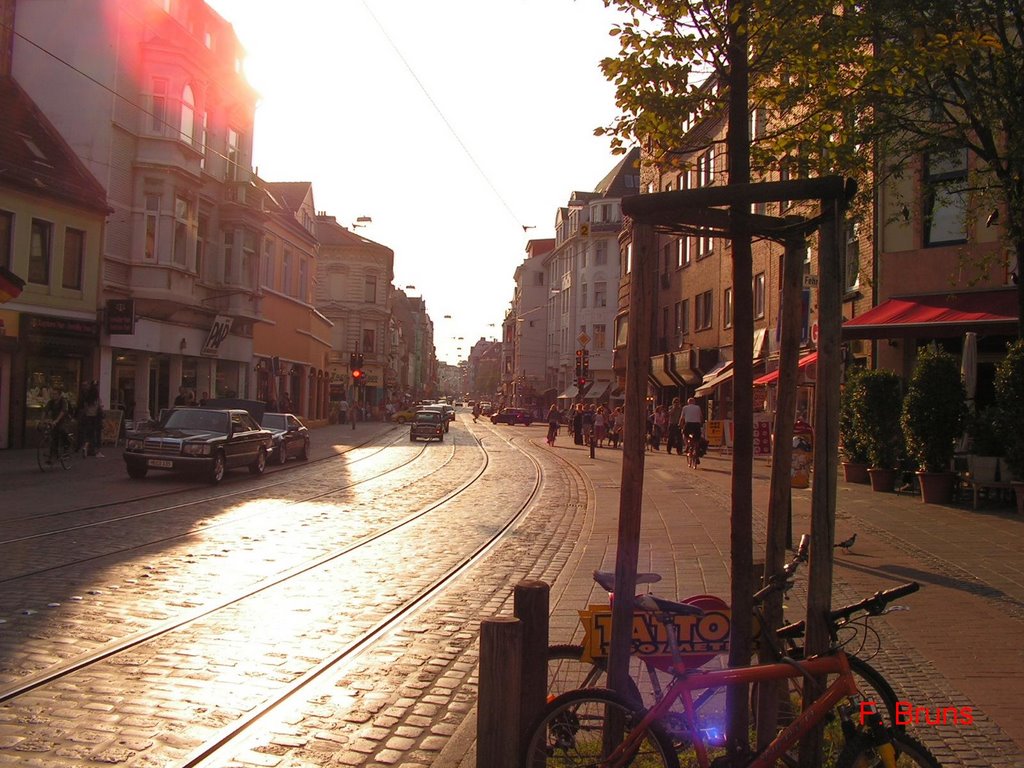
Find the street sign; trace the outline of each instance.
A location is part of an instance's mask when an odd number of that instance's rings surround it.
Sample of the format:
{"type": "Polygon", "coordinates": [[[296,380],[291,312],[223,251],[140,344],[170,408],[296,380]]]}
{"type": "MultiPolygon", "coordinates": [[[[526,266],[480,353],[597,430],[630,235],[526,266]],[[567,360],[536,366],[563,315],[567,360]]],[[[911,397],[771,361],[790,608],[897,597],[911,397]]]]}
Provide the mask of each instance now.
{"type": "Polygon", "coordinates": [[[818,275],[814,274],[805,274],[803,277],[803,288],[815,288],[819,287],[819,279],[818,275]]]}
{"type": "Polygon", "coordinates": [[[581,332],[577,338],[577,340],[581,347],[586,347],[591,339],[585,332],[581,332]]]}

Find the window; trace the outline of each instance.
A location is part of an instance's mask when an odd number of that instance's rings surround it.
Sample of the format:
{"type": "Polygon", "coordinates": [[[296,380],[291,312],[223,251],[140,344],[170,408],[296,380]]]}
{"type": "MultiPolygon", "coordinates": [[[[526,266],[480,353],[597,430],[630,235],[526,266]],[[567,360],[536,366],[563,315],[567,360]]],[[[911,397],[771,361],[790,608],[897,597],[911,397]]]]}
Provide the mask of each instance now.
{"type": "Polygon", "coordinates": [[[754,276],[753,281],[753,299],[754,317],[758,319],[765,317],[765,273],[761,272],[754,276]]]}
{"type": "Polygon", "coordinates": [[[925,157],[925,245],[930,246],[966,242],[967,174],[967,150],[965,148],[946,153],[930,155],[925,157]]]}
{"type": "Polygon", "coordinates": [[[195,104],[193,92],[190,85],[186,85],[183,90],[181,100],[180,139],[190,144],[194,144],[195,134],[195,104]]]}
{"type": "Polygon", "coordinates": [[[724,327],[728,328],[732,327],[733,321],[733,288],[725,288],[723,294],[723,323],[724,327]]]}
{"type": "Polygon", "coordinates": [[[615,318],[615,342],[617,348],[625,347],[628,335],[628,315],[623,314],[615,318]]]}
{"type": "Polygon", "coordinates": [[[632,258],[632,242],[626,244],[626,247],[623,256],[622,274],[631,274],[632,258]]]}
{"type": "Polygon", "coordinates": [[[146,260],[155,261],[158,256],[158,243],[159,233],[158,229],[160,208],[160,197],[156,195],[147,195],[145,199],[145,246],[144,256],[146,260]]]}
{"type": "Polygon", "coordinates": [[[206,169],[207,151],[207,125],[208,117],[206,113],[202,113],[200,120],[200,127],[199,144],[198,148],[201,154],[200,163],[200,167],[204,172],[206,169]]]}
{"type": "Polygon", "coordinates": [[[673,249],[671,241],[663,246],[663,261],[662,272],[666,274],[669,272],[671,261],[671,257],[673,249]]]}
{"type": "Polygon", "coordinates": [[[377,289],[376,276],[365,276],[364,287],[364,302],[371,304],[376,304],[377,289]]]}
{"type": "Polygon", "coordinates": [[[49,285],[51,264],[52,224],[34,218],[32,222],[29,255],[28,282],[41,285],[49,285]]]}
{"type": "Polygon", "coordinates": [[[713,251],[714,239],[709,236],[701,235],[697,237],[697,258],[700,259],[710,255],[713,251]]]}
{"type": "Polygon", "coordinates": [[[266,237],[264,241],[262,272],[262,285],[269,289],[274,290],[275,264],[274,265],[275,251],[275,241],[271,237],[266,237]]]}
{"type": "Polygon", "coordinates": [[[685,299],[680,302],[680,309],[678,321],[678,326],[680,330],[680,335],[684,336],[689,334],[690,330],[690,303],[689,299],[685,299]]]}
{"type": "Polygon", "coordinates": [[[701,187],[713,185],[714,181],[714,148],[710,148],[697,158],[697,187],[701,187]]]}
{"type": "Polygon", "coordinates": [[[286,249],[283,256],[282,279],[280,291],[287,295],[291,295],[292,287],[292,255],[290,251],[286,249]]]}
{"type": "Polygon", "coordinates": [[[225,175],[225,180],[232,181],[238,180],[240,175],[238,169],[240,158],[240,137],[238,132],[234,128],[229,128],[227,136],[227,165],[225,175]]]}
{"type": "Polygon", "coordinates": [[[695,330],[706,330],[712,328],[713,318],[713,308],[712,291],[708,290],[696,296],[695,303],[695,330]]]}
{"type": "Polygon", "coordinates": [[[847,227],[845,250],[843,256],[843,288],[846,293],[857,289],[859,285],[859,273],[860,269],[859,246],[860,226],[859,222],[850,222],[847,227]]]}
{"type": "Polygon", "coordinates": [[[12,263],[13,214],[5,211],[0,211],[0,267],[10,268],[12,263]]]}
{"type": "Polygon", "coordinates": [[[607,307],[607,282],[602,281],[594,283],[594,306],[600,308],[607,307]]]}
{"type": "Polygon", "coordinates": [[[587,248],[586,244],[582,244],[579,249],[580,255],[580,265],[581,269],[587,267],[587,248]]]}
{"type": "Polygon", "coordinates": [[[165,129],[167,114],[167,97],[168,83],[166,79],[158,78],[153,79],[153,89],[151,105],[151,131],[158,134],[163,134],[165,129]]]}
{"type": "Polygon", "coordinates": [[[677,267],[681,268],[687,266],[691,263],[691,245],[689,236],[682,236],[677,241],[677,267]]]}
{"type": "Polygon", "coordinates": [[[303,258],[299,262],[299,286],[298,297],[300,301],[307,302],[309,297],[308,282],[308,260],[303,258]]]}
{"type": "Polygon", "coordinates": [[[593,348],[596,350],[604,350],[607,344],[606,325],[604,324],[593,324],[593,348]]]}
{"type": "Polygon", "coordinates": [[[239,284],[251,288],[256,277],[256,266],[258,235],[255,230],[247,229],[243,232],[242,255],[242,259],[241,266],[242,272],[239,284]]]}
{"type": "Polygon", "coordinates": [[[228,284],[232,282],[234,270],[233,266],[234,258],[234,233],[229,230],[224,230],[224,250],[222,279],[223,283],[228,284]]]}
{"type": "Polygon", "coordinates": [[[373,354],[375,351],[375,331],[371,328],[364,328],[362,332],[362,351],[367,354],[373,354]]]}
{"type": "Polygon", "coordinates": [[[588,285],[583,282],[580,293],[581,298],[580,303],[581,308],[587,308],[588,290],[588,285]]]}
{"type": "Polygon", "coordinates": [[[85,237],[84,231],[68,228],[65,231],[62,279],[62,287],[74,290],[82,290],[83,272],[85,237]]]}
{"type": "Polygon", "coordinates": [[[207,246],[208,222],[208,217],[204,215],[200,214],[198,218],[197,233],[195,248],[195,260],[194,267],[195,273],[200,279],[204,278],[205,265],[207,246]]]}
{"type": "Polygon", "coordinates": [[[600,240],[595,245],[595,265],[600,266],[607,264],[608,244],[606,240],[600,240]]]}
{"type": "Polygon", "coordinates": [[[189,241],[189,231],[191,220],[191,207],[189,201],[175,196],[174,223],[173,260],[176,265],[186,266],[189,241]]]}

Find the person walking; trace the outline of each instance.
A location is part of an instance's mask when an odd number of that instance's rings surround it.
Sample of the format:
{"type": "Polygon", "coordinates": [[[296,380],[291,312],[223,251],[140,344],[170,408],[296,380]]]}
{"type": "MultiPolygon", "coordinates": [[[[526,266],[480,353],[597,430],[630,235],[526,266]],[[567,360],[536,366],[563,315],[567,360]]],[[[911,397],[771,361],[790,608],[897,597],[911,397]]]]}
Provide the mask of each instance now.
{"type": "Polygon", "coordinates": [[[667,453],[671,453],[674,446],[678,455],[682,455],[684,450],[682,434],[682,428],[680,424],[683,406],[680,397],[675,397],[672,401],[668,414],[668,436],[666,446],[667,453]]]}
{"type": "MultiPolygon", "coordinates": [[[[695,398],[691,397],[687,399],[687,403],[682,409],[680,423],[684,440],[688,449],[691,441],[698,441],[702,438],[703,426],[703,413],[695,398]]],[[[695,461],[699,465],[699,455],[695,461]]]]}
{"type": "Polygon", "coordinates": [[[103,416],[102,405],[97,382],[91,382],[84,390],[79,405],[79,430],[82,437],[82,457],[93,456],[104,459],[104,454],[100,451],[102,432],[102,422],[103,416]]]}
{"type": "Polygon", "coordinates": [[[556,404],[553,403],[549,408],[546,419],[548,424],[547,441],[548,445],[553,447],[560,427],[561,415],[556,404]]]}
{"type": "Polygon", "coordinates": [[[660,443],[667,430],[668,417],[666,409],[664,405],[660,405],[655,408],[652,422],[651,447],[656,451],[660,450],[660,443]]]}
{"type": "Polygon", "coordinates": [[[476,402],[473,407],[472,415],[474,423],[477,422],[482,412],[481,406],[480,406],[479,402],[476,402]]]}
{"type": "Polygon", "coordinates": [[[607,420],[604,406],[599,406],[596,410],[594,416],[594,438],[598,447],[602,447],[607,435],[607,420]]]}
{"type": "Polygon", "coordinates": [[[579,445],[584,445],[583,422],[583,404],[578,402],[572,413],[572,427],[574,440],[574,444],[579,445]]]}

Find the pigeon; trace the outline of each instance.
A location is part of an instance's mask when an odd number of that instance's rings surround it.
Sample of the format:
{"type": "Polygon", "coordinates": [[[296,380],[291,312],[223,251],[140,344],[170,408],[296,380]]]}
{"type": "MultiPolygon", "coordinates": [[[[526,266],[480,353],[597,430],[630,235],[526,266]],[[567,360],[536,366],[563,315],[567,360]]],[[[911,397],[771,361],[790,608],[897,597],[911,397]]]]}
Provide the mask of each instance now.
{"type": "Polygon", "coordinates": [[[854,545],[857,536],[856,532],[847,539],[843,541],[834,544],[834,548],[842,548],[845,553],[848,553],[851,547],[854,545]]]}

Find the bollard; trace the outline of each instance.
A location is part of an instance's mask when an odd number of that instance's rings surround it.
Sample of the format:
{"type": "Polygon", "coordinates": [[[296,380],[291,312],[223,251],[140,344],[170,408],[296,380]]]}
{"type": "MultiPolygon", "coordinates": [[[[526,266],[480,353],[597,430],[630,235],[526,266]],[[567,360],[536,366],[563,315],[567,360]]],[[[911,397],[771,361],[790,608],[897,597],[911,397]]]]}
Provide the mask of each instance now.
{"type": "Polygon", "coordinates": [[[596,442],[595,433],[592,428],[589,434],[588,440],[589,444],[589,453],[591,459],[595,458],[595,452],[596,442]]]}
{"type": "Polygon", "coordinates": [[[522,642],[522,624],[518,619],[511,617],[494,617],[481,621],[479,689],[477,724],[477,768],[517,768],[520,761],[519,718],[522,642]]]}
{"type": "Polygon", "coordinates": [[[514,615],[520,620],[522,628],[520,710],[519,715],[521,737],[520,742],[525,750],[530,727],[544,709],[547,696],[547,650],[549,642],[549,585],[542,581],[522,581],[514,588],[514,615]]]}

